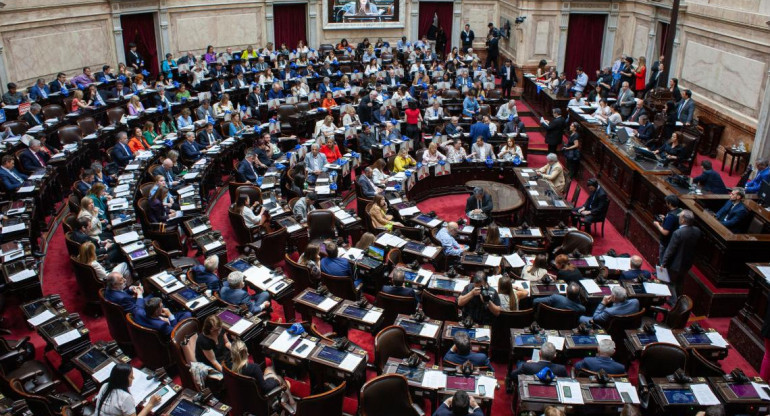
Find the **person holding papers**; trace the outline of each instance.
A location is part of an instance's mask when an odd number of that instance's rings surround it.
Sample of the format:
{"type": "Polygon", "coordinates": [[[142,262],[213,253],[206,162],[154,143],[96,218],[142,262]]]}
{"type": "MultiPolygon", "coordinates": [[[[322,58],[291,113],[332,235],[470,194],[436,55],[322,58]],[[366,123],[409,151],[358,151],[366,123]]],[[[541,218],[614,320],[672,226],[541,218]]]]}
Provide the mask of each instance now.
{"type": "Polygon", "coordinates": [[[480,214],[482,213],[489,217],[493,209],[493,202],[491,196],[488,194],[480,187],[476,187],[473,189],[473,193],[466,201],[465,211],[468,216],[475,214],[480,214]]]}
{"type": "Polygon", "coordinates": [[[477,271],[472,278],[472,282],[465,287],[457,300],[458,306],[463,310],[463,316],[470,316],[477,325],[491,325],[495,317],[499,315],[501,302],[497,291],[488,284],[486,274],[481,271],[477,271]]]}
{"type": "Polygon", "coordinates": [[[252,295],[249,294],[245,288],[243,273],[236,271],[230,273],[220,289],[220,295],[221,299],[230,304],[237,305],[246,305],[249,312],[253,314],[257,314],[270,307],[270,297],[269,292],[265,291],[252,295]]]}
{"type": "Polygon", "coordinates": [[[601,326],[605,326],[613,316],[628,315],[638,312],[640,309],[640,305],[638,299],[628,299],[627,290],[621,286],[612,286],[611,295],[604,296],[601,303],[597,307],[592,316],[582,316],[578,319],[582,323],[588,323],[592,322],[601,326]]]}
{"type": "Polygon", "coordinates": [[[203,265],[197,265],[192,268],[192,276],[194,281],[200,285],[204,285],[212,292],[218,292],[222,286],[222,282],[216,274],[219,264],[219,257],[216,255],[212,255],[206,258],[203,265]]]}
{"type": "Polygon", "coordinates": [[[645,281],[649,281],[652,277],[651,272],[642,269],[643,261],[641,257],[637,255],[633,255],[630,259],[630,269],[622,272],[620,278],[622,280],[633,280],[637,279],[641,277],[645,281]]]}
{"type": "Polygon", "coordinates": [[[545,342],[540,349],[540,361],[528,361],[522,364],[510,373],[511,380],[517,383],[519,375],[534,375],[541,371],[544,368],[550,368],[554,375],[558,377],[569,377],[565,366],[560,364],[556,364],[552,362],[556,355],[556,349],[553,343],[549,342],[545,342]]]}
{"type": "Polygon", "coordinates": [[[141,411],[137,411],[137,407],[133,396],[128,392],[133,382],[133,367],[126,363],[118,363],[112,369],[108,380],[101,387],[96,397],[95,414],[99,416],[148,416],[152,413],[152,409],[161,403],[162,398],[156,394],[150,396],[141,411]]]}
{"type": "Polygon", "coordinates": [[[459,232],[459,225],[455,222],[450,222],[436,234],[436,238],[440,241],[445,254],[451,256],[459,256],[464,252],[468,250],[468,246],[458,243],[455,238],[459,232]]]}
{"type": "Polygon", "coordinates": [[[548,153],[555,153],[559,145],[563,143],[563,134],[566,123],[564,117],[562,117],[562,112],[560,108],[554,108],[552,112],[554,119],[549,122],[545,120],[541,117],[540,122],[542,126],[546,129],[546,143],[548,146],[548,153]]]}
{"type": "Polygon", "coordinates": [[[574,369],[579,370],[584,369],[598,373],[599,371],[604,370],[608,374],[625,374],[626,370],[624,365],[613,360],[612,357],[616,350],[615,343],[610,339],[602,339],[598,344],[598,351],[596,357],[587,357],[575,364],[574,369]]]}
{"type": "Polygon", "coordinates": [[[469,360],[474,367],[488,367],[493,371],[490,361],[487,355],[481,352],[473,352],[471,348],[471,341],[468,332],[462,331],[457,331],[453,337],[453,345],[443,358],[445,362],[448,362],[457,366],[461,365],[469,360]]]}

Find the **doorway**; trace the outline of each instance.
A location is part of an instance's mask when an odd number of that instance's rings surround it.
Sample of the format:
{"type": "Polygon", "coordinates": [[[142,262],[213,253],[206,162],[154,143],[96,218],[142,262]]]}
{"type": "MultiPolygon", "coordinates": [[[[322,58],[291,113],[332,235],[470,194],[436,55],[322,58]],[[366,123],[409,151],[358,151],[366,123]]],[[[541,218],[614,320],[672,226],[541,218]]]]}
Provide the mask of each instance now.
{"type": "MultiPolygon", "coordinates": [[[[279,49],[281,44],[285,43],[288,49],[292,50],[296,49],[298,43],[301,39],[307,46],[306,28],[307,26],[307,4],[274,4],[273,8],[274,24],[274,36],[276,49],[279,49]]],[[[319,45],[311,45],[315,48],[319,45]]]]}
{"type": "Polygon", "coordinates": [[[125,54],[129,53],[129,44],[134,43],[137,47],[137,51],[145,62],[145,66],[152,77],[156,76],[159,71],[159,62],[158,51],[155,28],[156,28],[154,13],[141,13],[137,14],[120,15],[120,17],[123,34],[123,43],[125,54]]]}

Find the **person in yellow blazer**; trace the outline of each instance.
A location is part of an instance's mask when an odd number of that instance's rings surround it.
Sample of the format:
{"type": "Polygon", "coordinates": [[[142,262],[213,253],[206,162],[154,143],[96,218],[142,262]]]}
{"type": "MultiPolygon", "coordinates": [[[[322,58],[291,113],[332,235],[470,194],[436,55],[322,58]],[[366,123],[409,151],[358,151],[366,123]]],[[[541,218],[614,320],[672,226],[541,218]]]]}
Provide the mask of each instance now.
{"type": "Polygon", "coordinates": [[[416,165],[416,161],[409,155],[406,147],[402,147],[398,154],[394,160],[394,164],[393,173],[398,173],[404,171],[410,167],[416,165]]]}
{"type": "Polygon", "coordinates": [[[547,164],[537,170],[539,176],[549,181],[557,193],[563,193],[565,184],[565,178],[562,165],[559,163],[557,155],[553,153],[549,153],[547,156],[547,164]]]}
{"type": "Polygon", "coordinates": [[[387,205],[385,199],[382,195],[374,195],[372,206],[368,212],[371,218],[374,228],[384,228],[391,231],[393,225],[401,225],[400,223],[392,221],[393,217],[392,215],[387,214],[387,205]]]}

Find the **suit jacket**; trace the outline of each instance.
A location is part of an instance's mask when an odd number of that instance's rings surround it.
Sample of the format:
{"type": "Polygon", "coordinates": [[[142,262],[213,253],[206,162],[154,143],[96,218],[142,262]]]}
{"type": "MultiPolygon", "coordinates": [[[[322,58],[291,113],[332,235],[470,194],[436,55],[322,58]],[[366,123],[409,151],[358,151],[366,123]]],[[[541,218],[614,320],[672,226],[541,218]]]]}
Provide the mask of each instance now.
{"type": "Polygon", "coordinates": [[[260,92],[259,97],[257,93],[256,93],[252,91],[248,96],[248,104],[252,109],[256,109],[259,110],[259,104],[262,103],[266,103],[266,101],[264,97],[260,92]]]}
{"type": "Polygon", "coordinates": [[[665,86],[665,84],[660,77],[660,71],[654,70],[653,70],[647,84],[646,83],[646,88],[647,90],[651,90],[658,87],[665,86]]]}
{"type": "Polygon", "coordinates": [[[361,99],[357,111],[359,118],[362,123],[366,122],[371,123],[373,122],[373,114],[379,107],[376,102],[371,100],[371,98],[367,95],[361,99]],[[373,105],[370,107],[367,105],[371,103],[373,105]]]}
{"type": "Polygon", "coordinates": [[[244,159],[239,162],[237,169],[237,177],[239,182],[246,182],[257,183],[257,175],[256,171],[248,160],[244,159]]]}
{"type": "Polygon", "coordinates": [[[511,378],[514,380],[518,380],[518,375],[535,375],[541,370],[546,367],[550,367],[555,376],[560,377],[568,377],[568,374],[564,365],[552,363],[553,362],[541,360],[537,362],[526,362],[511,372],[511,378]]]}
{"type": "Polygon", "coordinates": [[[489,126],[482,122],[477,122],[471,126],[469,135],[471,141],[475,143],[475,140],[480,136],[484,138],[484,142],[488,142],[491,138],[491,134],[489,128],[489,126]]]}
{"type": "Polygon", "coordinates": [[[323,83],[319,84],[318,89],[321,95],[323,96],[327,93],[325,92],[332,92],[332,90],[334,87],[334,85],[330,82],[328,86],[327,85],[323,83]]]}
{"type": "Polygon", "coordinates": [[[625,366],[615,361],[610,357],[605,357],[598,356],[594,357],[588,357],[576,363],[574,367],[576,369],[584,369],[596,372],[599,372],[602,368],[609,374],[625,374],[626,372],[625,366]]]}
{"type": "Polygon", "coordinates": [[[670,240],[663,255],[662,265],[670,271],[679,272],[686,272],[691,268],[698,242],[701,236],[701,230],[694,226],[680,226],[671,236],[670,240]]]}
{"type": "Polygon", "coordinates": [[[452,363],[462,364],[466,361],[470,361],[474,366],[485,366],[490,367],[490,361],[486,354],[477,352],[472,352],[466,355],[462,355],[457,353],[450,350],[444,355],[444,360],[448,361],[452,363]]]}
{"type": "Polygon", "coordinates": [[[140,62],[142,62],[143,61],[140,55],[139,55],[137,51],[134,55],[130,50],[126,52],[126,64],[127,66],[131,66],[136,65],[136,66],[141,68],[140,62]]]}
{"type": "Polygon", "coordinates": [[[509,83],[515,83],[517,79],[515,67],[511,64],[510,71],[510,77],[507,76],[507,67],[504,65],[499,68],[498,72],[502,80],[502,84],[509,83]]]}
{"type": "Polygon", "coordinates": [[[473,30],[469,30],[466,34],[465,30],[461,31],[461,43],[464,45],[471,45],[475,37],[473,30]]]}
{"type": "Polygon", "coordinates": [[[131,313],[135,315],[144,314],[144,303],[145,301],[143,297],[136,297],[127,290],[120,291],[107,288],[104,293],[105,299],[121,306],[125,313],[131,313]]]}
{"type": "Polygon", "coordinates": [[[551,121],[547,126],[544,126],[546,130],[546,136],[545,140],[547,144],[552,145],[557,145],[563,143],[563,136],[566,125],[565,118],[560,116],[551,121]]]}
{"type": "Polygon", "coordinates": [[[15,169],[10,170],[17,176],[21,179],[21,182],[3,168],[0,168],[0,181],[2,182],[3,188],[7,191],[15,191],[19,189],[28,176],[22,173],[15,169]]]}
{"type": "Polygon", "coordinates": [[[42,113],[35,116],[30,112],[28,112],[24,114],[23,119],[30,127],[34,127],[43,123],[43,118],[42,113]]]}
{"type": "MultiPolygon", "coordinates": [[[[119,98],[120,92],[117,88],[112,88],[110,91],[111,97],[115,98],[119,98]]],[[[131,90],[127,87],[124,86],[122,90],[122,96],[124,97],[130,94],[131,94],[131,90]]]]}
{"type": "Polygon", "coordinates": [[[68,88],[65,81],[65,85],[60,84],[58,80],[54,79],[53,81],[48,84],[50,93],[54,93],[61,92],[62,89],[68,89],[68,88]]]}
{"type": "Polygon", "coordinates": [[[697,177],[693,178],[693,182],[702,186],[705,191],[710,192],[717,194],[722,194],[727,193],[727,189],[719,173],[712,169],[713,170],[705,170],[697,177]]]}
{"type": "Polygon", "coordinates": [[[606,213],[606,210],[609,204],[609,200],[607,195],[604,189],[600,185],[593,194],[589,196],[586,201],[582,207],[583,208],[591,212],[591,216],[596,217],[606,213]]]}
{"type": "Polygon", "coordinates": [[[112,158],[115,163],[122,167],[124,167],[128,164],[133,160],[133,154],[127,144],[125,146],[119,143],[113,147],[112,154],[112,158]]]}
{"type": "Polygon", "coordinates": [[[220,297],[226,302],[237,305],[247,304],[250,312],[255,313],[259,312],[261,305],[256,305],[246,290],[242,289],[231,289],[226,281],[224,281],[220,289],[220,297]]]}
{"type": "Polygon", "coordinates": [[[402,79],[401,77],[397,75],[393,75],[392,78],[388,73],[385,78],[384,85],[387,86],[397,86],[401,84],[402,83],[402,79]]]}
{"type": "MultiPolygon", "coordinates": [[[[209,139],[209,135],[205,129],[197,134],[196,141],[202,148],[215,144],[209,139]]],[[[219,142],[222,140],[221,135],[214,129],[211,133],[214,138],[214,141],[219,142]]]]}
{"type": "Polygon", "coordinates": [[[368,198],[373,198],[376,194],[376,190],[373,183],[369,178],[362,174],[357,180],[357,181],[364,196],[368,198]]]}
{"type": "Polygon", "coordinates": [[[540,303],[545,304],[554,308],[572,310],[581,313],[585,313],[586,309],[585,306],[577,302],[572,301],[565,296],[560,294],[553,294],[546,297],[538,298],[533,299],[533,308],[540,303]]]}
{"type": "Polygon", "coordinates": [[[163,176],[166,180],[167,186],[171,188],[171,184],[174,180],[174,176],[173,171],[167,171],[162,165],[157,167],[153,170],[152,174],[155,176],[159,175],[163,176]]]}
{"type": "Polygon", "coordinates": [[[217,275],[211,272],[207,271],[203,265],[197,265],[192,268],[193,276],[193,280],[197,283],[201,284],[205,284],[210,291],[214,292],[218,292],[222,285],[222,283],[217,275]]]}
{"type": "Polygon", "coordinates": [[[685,123],[692,123],[694,114],[695,104],[691,98],[682,100],[677,107],[678,121],[685,123]]]}
{"type": "MultiPolygon", "coordinates": [[[[488,217],[493,209],[493,204],[492,199],[490,195],[485,192],[482,197],[481,205],[481,209],[488,217]]],[[[471,195],[466,201],[465,212],[467,213],[473,210],[478,208],[478,204],[475,195],[471,195]]]]}
{"type": "Polygon", "coordinates": [[[167,322],[159,318],[150,318],[145,313],[140,315],[136,315],[135,318],[136,323],[146,328],[153,329],[157,331],[167,337],[171,337],[170,336],[176,324],[176,320],[172,318],[167,322]]]}
{"type": "Polygon", "coordinates": [[[594,322],[600,325],[606,324],[612,317],[622,315],[627,315],[635,313],[640,310],[640,305],[638,299],[626,299],[626,301],[608,306],[601,303],[599,304],[594,312],[593,317],[594,322]]]}
{"type": "Polygon", "coordinates": [[[642,142],[646,144],[655,138],[655,127],[653,123],[649,122],[645,125],[640,125],[638,129],[638,137],[642,142]]]}
{"type": "Polygon", "coordinates": [[[635,108],[631,113],[627,121],[632,122],[638,122],[640,117],[647,114],[645,109],[643,108],[639,109],[635,108]]]}
{"type": "Polygon", "coordinates": [[[383,292],[391,295],[398,296],[409,297],[413,297],[417,298],[417,295],[414,289],[407,287],[400,286],[384,285],[381,290],[383,292]]]}
{"type": "Polygon", "coordinates": [[[222,94],[225,89],[230,89],[230,85],[226,80],[223,85],[218,82],[215,82],[212,86],[210,91],[212,95],[213,96],[218,98],[216,99],[220,99],[222,94]]]}
{"type": "Polygon", "coordinates": [[[43,91],[47,97],[50,93],[50,89],[48,85],[44,85],[42,89],[36,84],[29,89],[29,94],[31,99],[36,101],[40,99],[43,99],[43,91]]]}
{"type": "Polygon", "coordinates": [[[186,140],[181,144],[180,150],[183,157],[187,159],[196,161],[200,159],[202,155],[200,151],[200,148],[197,142],[190,142],[186,140]]]}
{"type": "Polygon", "coordinates": [[[620,110],[620,114],[624,117],[628,117],[631,113],[636,104],[635,98],[633,92],[629,89],[623,93],[622,89],[618,94],[617,103],[621,106],[620,110]]]}
{"type": "Polygon", "coordinates": [[[641,275],[645,280],[649,280],[652,276],[650,271],[645,270],[626,270],[621,273],[620,280],[632,280],[636,279],[641,275]]]}
{"type": "Polygon", "coordinates": [[[209,106],[209,108],[205,109],[201,106],[199,106],[196,110],[196,116],[198,120],[206,120],[209,115],[212,119],[216,116],[214,116],[213,106],[209,106]]]}
{"type": "Polygon", "coordinates": [[[734,205],[732,201],[728,200],[722,208],[717,212],[716,217],[724,226],[734,233],[740,233],[745,232],[746,227],[750,218],[748,209],[746,207],[742,202],[734,205]]]}
{"type": "Polygon", "coordinates": [[[550,181],[554,188],[557,192],[562,193],[564,189],[565,182],[565,177],[564,173],[563,168],[559,162],[557,162],[549,169],[550,165],[547,164],[537,170],[540,172],[544,178],[550,181]]]}
{"type": "Polygon", "coordinates": [[[517,123],[513,120],[506,122],[503,129],[503,133],[524,133],[525,131],[525,127],[524,123],[520,121],[517,123]]]}
{"type": "Polygon", "coordinates": [[[19,160],[23,169],[26,171],[31,172],[37,169],[45,167],[45,165],[49,159],[49,155],[41,151],[37,152],[37,156],[43,161],[43,165],[35,156],[35,152],[28,148],[19,155],[19,160]]]}

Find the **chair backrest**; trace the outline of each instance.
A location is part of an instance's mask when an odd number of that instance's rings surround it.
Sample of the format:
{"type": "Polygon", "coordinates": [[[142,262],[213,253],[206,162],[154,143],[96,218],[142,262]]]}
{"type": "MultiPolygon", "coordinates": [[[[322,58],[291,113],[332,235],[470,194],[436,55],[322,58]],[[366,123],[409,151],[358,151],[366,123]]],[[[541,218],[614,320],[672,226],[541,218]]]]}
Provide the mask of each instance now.
{"type": "Polygon", "coordinates": [[[400,225],[394,224],[393,229],[399,231],[404,237],[420,242],[424,240],[425,236],[421,228],[404,226],[400,225]]]}
{"type": "Polygon", "coordinates": [[[296,410],[293,416],[308,416],[327,415],[331,416],[342,415],[343,406],[346,388],[346,382],[344,381],[334,388],[325,392],[304,397],[296,400],[296,410]]]}
{"type": "Polygon", "coordinates": [[[562,251],[569,254],[577,250],[584,255],[590,255],[593,247],[594,241],[592,236],[586,232],[574,230],[575,231],[569,231],[565,236],[561,247],[562,251]]]}
{"type": "Polygon", "coordinates": [[[142,224],[145,231],[149,228],[150,224],[149,218],[147,213],[149,209],[149,202],[147,198],[142,197],[136,202],[136,206],[139,219],[142,224]]]}
{"type": "Polygon", "coordinates": [[[318,239],[322,239],[334,237],[335,233],[335,218],[333,213],[327,210],[315,210],[308,213],[307,217],[308,231],[310,240],[318,239]]]}
{"type": "Polygon", "coordinates": [[[254,238],[252,233],[250,229],[246,226],[245,221],[242,215],[238,212],[234,212],[234,206],[231,206],[228,210],[228,217],[237,239],[239,243],[243,245],[248,244],[254,242],[254,238]]]}
{"type": "Polygon", "coordinates": [[[530,326],[534,319],[534,310],[531,308],[526,310],[513,311],[501,310],[499,315],[493,321],[491,331],[491,336],[490,349],[493,354],[497,354],[504,353],[506,357],[511,348],[510,328],[526,328],[530,326]]]}
{"type": "Polygon", "coordinates": [[[312,281],[309,268],[296,262],[286,253],[284,257],[288,275],[294,282],[295,286],[295,293],[299,293],[310,286],[314,288],[318,285],[312,281]]]}
{"type": "Polygon", "coordinates": [[[10,120],[3,123],[0,127],[3,131],[7,128],[10,128],[11,132],[15,135],[21,135],[25,133],[29,128],[28,123],[22,120],[10,120]]]}
{"type": "Polygon", "coordinates": [[[87,304],[95,305],[99,305],[100,301],[98,297],[99,290],[103,288],[104,284],[98,277],[94,268],[89,264],[81,263],[75,256],[71,256],[71,261],[75,276],[79,289],[87,304]]]}
{"type": "MultiPolygon", "coordinates": [[[[597,377],[599,373],[594,371],[583,368],[575,370],[576,377],[597,377]]],[[[627,378],[629,374],[625,373],[620,374],[607,374],[608,377],[615,378],[627,378]]]]}
{"type": "Polygon", "coordinates": [[[77,225],[76,224],[77,216],[71,212],[67,214],[62,222],[62,224],[64,228],[65,233],[69,233],[73,231],[77,225]]]}
{"type": "Polygon", "coordinates": [[[59,412],[55,409],[53,407],[49,401],[45,396],[32,394],[27,392],[24,387],[24,383],[17,379],[11,379],[9,382],[11,390],[14,397],[24,400],[32,414],[36,416],[59,416],[59,412]]]}
{"type": "Polygon", "coordinates": [[[143,198],[148,198],[150,197],[150,193],[152,189],[155,185],[155,182],[146,182],[148,183],[140,184],[139,189],[140,193],[143,198]]]}
{"type": "Polygon", "coordinates": [[[98,294],[101,307],[107,322],[109,332],[112,339],[113,339],[122,347],[131,345],[131,340],[128,329],[125,313],[121,306],[106,299],[104,295],[105,289],[99,289],[98,294]]]}
{"type": "Polygon", "coordinates": [[[117,124],[126,113],[126,111],[121,107],[114,107],[107,110],[106,114],[110,125],[117,124]]]}
{"type": "Polygon", "coordinates": [[[231,202],[231,203],[235,203],[236,201],[235,193],[238,188],[242,186],[245,186],[254,185],[248,182],[240,182],[232,181],[228,183],[228,190],[231,202]]]}
{"type": "Polygon", "coordinates": [[[150,229],[144,232],[145,237],[158,243],[158,244],[165,252],[176,251],[180,251],[183,255],[186,254],[187,250],[186,244],[183,244],[180,233],[176,227],[169,230],[162,230],[150,229]]]}
{"type": "Polygon", "coordinates": [[[407,380],[404,376],[396,374],[388,374],[379,376],[370,380],[362,386],[359,398],[359,411],[361,416],[390,416],[394,415],[407,416],[417,416],[417,412],[412,406],[412,401],[409,392],[407,380]]]}
{"type": "Polygon", "coordinates": [[[444,299],[432,293],[428,290],[423,290],[421,297],[422,303],[422,309],[426,316],[441,321],[458,321],[459,317],[458,308],[456,302],[444,299]]]}
{"type": "Polygon", "coordinates": [[[577,205],[581,190],[579,183],[576,180],[575,186],[574,193],[573,191],[571,202],[573,206],[577,206],[577,205]]]}
{"type": "Polygon", "coordinates": [[[388,252],[385,258],[386,263],[390,266],[393,267],[401,263],[403,257],[400,249],[396,248],[391,248],[388,252]]]}
{"type": "Polygon", "coordinates": [[[681,329],[685,328],[691,314],[694,305],[692,299],[686,295],[680,295],[673,308],[669,312],[665,320],[665,325],[671,329],[681,329]]]}
{"type": "Polygon", "coordinates": [[[174,269],[172,259],[168,252],[163,249],[158,243],[157,241],[152,241],[152,245],[156,252],[158,256],[158,263],[162,271],[163,270],[174,269]]]}
{"type": "Polygon", "coordinates": [[[278,229],[266,234],[262,238],[261,249],[256,251],[256,257],[261,263],[270,267],[273,267],[283,259],[286,252],[286,248],[288,237],[287,229],[284,226],[278,229]]]}
{"type": "Polygon", "coordinates": [[[78,119],[77,124],[80,129],[82,134],[86,136],[96,132],[98,128],[98,124],[93,117],[86,116],[78,119]]]}
{"type": "Polygon", "coordinates": [[[726,373],[722,369],[719,364],[711,361],[698,352],[696,348],[689,349],[690,354],[687,361],[687,374],[692,377],[719,377],[724,375],[726,373]]]}
{"type": "Polygon", "coordinates": [[[399,326],[387,326],[376,335],[374,341],[374,363],[377,369],[378,374],[381,374],[389,358],[394,358],[401,359],[409,357],[411,353],[405,330],[399,326]]]}
{"type": "MultiPolygon", "coordinates": [[[[367,205],[373,202],[373,200],[360,196],[360,192],[356,192],[356,210],[359,217],[363,218],[368,217],[368,212],[366,209],[367,205]]],[[[357,191],[358,189],[358,183],[354,181],[357,191]]]]}
{"type": "Polygon", "coordinates": [[[384,325],[392,325],[399,314],[411,315],[414,314],[417,308],[417,302],[414,296],[400,296],[389,294],[381,291],[377,293],[376,300],[376,304],[384,310],[383,315],[384,315],[383,320],[384,325]]]}
{"type": "Polygon", "coordinates": [[[630,356],[630,352],[626,347],[624,342],[626,338],[625,330],[630,329],[636,329],[641,327],[642,322],[642,318],[646,310],[643,307],[639,312],[628,315],[619,315],[611,318],[606,327],[607,334],[610,335],[616,346],[616,351],[615,360],[626,365],[631,357],[630,356]]]}
{"type": "Polygon", "coordinates": [[[288,117],[297,113],[297,109],[295,105],[291,104],[282,104],[284,105],[280,105],[277,111],[280,119],[283,121],[288,121],[288,117]]]}
{"type": "Polygon", "coordinates": [[[201,390],[196,384],[190,371],[190,362],[195,360],[195,347],[197,340],[200,325],[196,318],[188,318],[177,324],[171,335],[171,354],[178,368],[182,386],[197,391],[201,390]]]}
{"type": "Polygon", "coordinates": [[[41,111],[45,120],[53,119],[57,119],[61,121],[66,113],[64,109],[61,105],[55,104],[50,104],[43,107],[41,111]]]}
{"type": "Polygon", "coordinates": [[[332,294],[341,298],[354,301],[358,300],[359,296],[357,292],[352,278],[344,276],[336,276],[327,274],[322,272],[321,277],[322,282],[329,290],[332,294]]]}
{"type": "Polygon", "coordinates": [[[141,359],[143,364],[147,367],[154,370],[163,367],[167,367],[172,364],[168,342],[159,331],[141,326],[135,322],[131,314],[126,314],[129,335],[137,356],[141,359]]]}
{"type": "Polygon", "coordinates": [[[71,125],[58,128],[57,132],[59,139],[62,144],[66,144],[78,142],[82,139],[82,133],[79,127],[75,125],[71,125]]]}
{"type": "Polygon", "coordinates": [[[65,233],[65,241],[69,256],[77,256],[79,253],[80,243],[79,243],[72,239],[72,232],[68,232],[70,233],[65,233]]]}
{"type": "Polygon", "coordinates": [[[679,346],[671,344],[659,342],[655,342],[645,346],[641,353],[639,364],[639,372],[647,378],[656,377],[664,377],[673,373],[678,369],[686,369],[687,352],[679,346]]]}
{"type": "Polygon", "coordinates": [[[498,244],[493,244],[483,243],[482,246],[486,253],[501,255],[506,255],[511,253],[511,249],[508,245],[498,244]]]}
{"type": "Polygon", "coordinates": [[[259,187],[252,184],[242,185],[237,187],[235,193],[235,199],[231,202],[235,202],[239,199],[240,195],[248,195],[251,203],[257,202],[261,203],[262,199],[261,191],[259,187]]]}
{"type": "Polygon", "coordinates": [[[569,330],[577,327],[579,323],[579,318],[580,314],[576,311],[564,309],[555,308],[543,303],[539,303],[537,307],[537,321],[540,326],[545,329],[560,330],[569,330]]]}
{"type": "Polygon", "coordinates": [[[267,401],[256,383],[255,379],[232,371],[227,366],[223,366],[222,371],[226,397],[226,401],[232,408],[230,415],[241,415],[250,414],[256,416],[266,416],[270,415],[267,401]]]}

